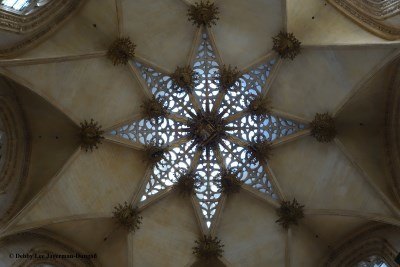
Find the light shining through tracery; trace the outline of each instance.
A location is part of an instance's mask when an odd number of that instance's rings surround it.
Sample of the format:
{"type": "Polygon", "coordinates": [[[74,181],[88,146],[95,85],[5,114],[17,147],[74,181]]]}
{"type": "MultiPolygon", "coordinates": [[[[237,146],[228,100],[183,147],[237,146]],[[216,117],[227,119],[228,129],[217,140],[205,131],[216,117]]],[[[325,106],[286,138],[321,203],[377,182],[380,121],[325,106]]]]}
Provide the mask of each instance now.
{"type": "Polygon", "coordinates": [[[244,184],[257,190],[269,196],[274,199],[278,198],[274,191],[265,163],[248,159],[246,145],[251,142],[270,141],[292,134],[304,128],[302,124],[272,115],[261,117],[249,116],[245,111],[251,101],[266,90],[267,80],[276,61],[276,58],[270,58],[243,73],[238,82],[225,92],[219,89],[218,78],[220,62],[205,30],[198,45],[192,67],[199,76],[199,80],[191,95],[184,90],[176,90],[169,75],[138,61],[132,61],[152,94],[163,103],[170,113],[166,118],[134,121],[111,132],[111,134],[119,136],[135,143],[156,145],[169,148],[161,161],[155,164],[146,184],[140,202],[150,201],[152,197],[171,187],[176,181],[179,176],[188,172],[196,172],[201,179],[201,185],[195,191],[194,197],[199,205],[205,224],[210,229],[221,195],[217,186],[217,177],[223,169],[235,170],[237,176],[244,184]],[[215,147],[199,149],[199,145],[192,139],[188,137],[189,126],[188,122],[203,113],[217,112],[224,120],[226,134],[215,147]]]}
{"type": "Polygon", "coordinates": [[[30,1],[31,0],[2,0],[1,3],[3,5],[12,8],[16,10],[21,10],[29,5],[30,1]]]}

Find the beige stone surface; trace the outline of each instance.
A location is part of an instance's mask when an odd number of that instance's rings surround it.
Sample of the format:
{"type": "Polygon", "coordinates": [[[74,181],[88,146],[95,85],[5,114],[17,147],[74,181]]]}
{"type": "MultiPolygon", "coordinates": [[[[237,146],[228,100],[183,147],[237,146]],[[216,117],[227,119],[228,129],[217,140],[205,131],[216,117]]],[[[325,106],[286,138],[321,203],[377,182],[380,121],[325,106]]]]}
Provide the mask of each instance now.
{"type": "Polygon", "coordinates": [[[212,29],[214,33],[217,46],[220,52],[225,64],[231,64],[235,66],[242,67],[246,66],[267,53],[272,49],[273,42],[271,37],[276,35],[283,28],[283,12],[282,1],[278,0],[250,0],[246,1],[238,0],[218,0],[217,3],[220,9],[220,19],[212,29]]]}
{"type": "Polygon", "coordinates": [[[307,228],[300,226],[292,228],[292,235],[290,241],[290,253],[291,265],[289,265],[293,267],[316,266],[321,266],[321,260],[326,254],[328,250],[326,246],[318,240],[313,235],[307,228]]]}
{"type": "Polygon", "coordinates": [[[277,218],[275,210],[267,203],[254,198],[244,191],[232,196],[227,199],[218,228],[217,234],[224,244],[224,257],[234,266],[262,266],[267,263],[271,266],[284,266],[285,237],[285,233],[279,225],[275,222],[277,218]]]}
{"type": "MultiPolygon", "coordinates": [[[[354,45],[377,44],[384,44],[391,43],[368,32],[348,18],[325,1],[315,0],[287,0],[288,27],[288,31],[293,33],[302,41],[303,45],[354,45]]],[[[400,42],[398,41],[393,42],[397,44],[400,42]]]]}
{"type": "Polygon", "coordinates": [[[79,245],[86,250],[93,252],[97,252],[96,249],[101,246],[104,241],[103,239],[109,235],[112,231],[115,226],[116,226],[111,218],[100,218],[98,219],[78,220],[52,224],[42,227],[45,229],[54,232],[60,236],[70,240],[79,245]]]}
{"type": "Polygon", "coordinates": [[[304,219],[301,221],[301,225],[307,229],[314,236],[317,241],[322,243],[327,249],[332,248],[339,242],[341,242],[347,238],[357,230],[369,222],[365,219],[350,217],[327,215],[306,215],[304,219]]]}
{"type": "Polygon", "coordinates": [[[285,61],[281,67],[269,93],[272,100],[272,106],[277,109],[284,111],[312,120],[316,112],[333,112],[346,98],[368,74],[392,52],[392,48],[377,48],[365,47],[360,49],[351,48],[329,49],[304,49],[302,53],[292,61],[285,61]]]}
{"type": "Polygon", "coordinates": [[[178,65],[186,65],[190,50],[191,49],[196,28],[189,23],[186,15],[188,7],[182,0],[155,0],[151,1],[145,0],[122,0],[124,33],[132,39],[137,45],[137,53],[146,59],[172,72],[173,72],[178,65]]]}
{"type": "Polygon", "coordinates": [[[102,244],[101,248],[98,249],[99,257],[99,262],[105,267],[124,266],[128,266],[128,251],[127,232],[121,229],[120,229],[111,236],[106,242],[102,244]]]}
{"type": "Polygon", "coordinates": [[[5,49],[17,43],[22,41],[23,39],[27,37],[28,36],[15,33],[6,31],[0,31],[0,49],[5,49]]]}
{"type": "Polygon", "coordinates": [[[381,70],[365,84],[360,89],[354,97],[345,105],[343,109],[337,116],[338,137],[355,160],[360,165],[387,196],[391,196],[392,192],[390,181],[390,175],[388,172],[388,165],[386,161],[385,138],[385,129],[384,131],[386,108],[387,94],[395,73],[392,65],[381,70]]]}
{"type": "Polygon", "coordinates": [[[113,66],[111,62],[105,57],[100,58],[45,64],[10,67],[9,70],[17,81],[22,81],[32,90],[45,98],[62,110],[68,115],[79,122],[85,119],[89,120],[93,118],[101,124],[105,128],[112,126],[121,121],[130,118],[138,112],[143,98],[143,91],[133,74],[127,66],[113,66]]]}
{"type": "Polygon", "coordinates": [[[192,248],[195,244],[194,242],[200,235],[193,208],[189,199],[183,198],[177,194],[170,194],[168,197],[144,210],[142,213],[143,219],[143,223],[140,229],[131,237],[132,241],[132,266],[139,266],[154,267],[163,266],[168,267],[183,266],[187,266],[196,260],[192,254],[192,248]]]}
{"type": "Polygon", "coordinates": [[[36,47],[21,55],[17,58],[36,58],[61,56],[83,54],[95,51],[107,50],[109,46],[117,36],[117,18],[115,0],[87,0],[80,10],[70,18],[53,34],[36,47]]]}
{"type": "Polygon", "coordinates": [[[63,166],[78,147],[78,135],[79,129],[70,119],[42,98],[28,89],[13,83],[13,87],[18,98],[20,104],[24,112],[27,124],[28,124],[31,142],[31,146],[27,190],[24,202],[25,204],[34,196],[38,193],[40,189],[48,183],[63,166]]]}
{"type": "Polygon", "coordinates": [[[85,250],[98,255],[99,261],[103,266],[127,266],[127,232],[123,229],[118,227],[114,220],[110,218],[100,218],[98,219],[82,220],[59,223],[49,225],[44,228],[57,234],[60,236],[77,244],[85,250]]]}
{"type": "Polygon", "coordinates": [[[313,137],[305,137],[294,142],[277,147],[270,162],[271,167],[285,195],[290,199],[295,198],[309,209],[333,209],[348,210],[392,216],[391,212],[379,196],[367,183],[358,171],[338,147],[335,143],[327,143],[329,144],[318,143],[313,137]]]}
{"type": "Polygon", "coordinates": [[[36,200],[26,212],[22,214],[18,223],[20,225],[32,224],[43,221],[50,223],[64,218],[72,218],[89,214],[108,214],[111,216],[114,206],[125,201],[129,201],[143,177],[145,167],[142,161],[141,153],[135,150],[104,142],[99,148],[91,153],[86,153],[82,151],[63,172],[60,173],[56,183],[45,192],[40,198],[36,200]]]}

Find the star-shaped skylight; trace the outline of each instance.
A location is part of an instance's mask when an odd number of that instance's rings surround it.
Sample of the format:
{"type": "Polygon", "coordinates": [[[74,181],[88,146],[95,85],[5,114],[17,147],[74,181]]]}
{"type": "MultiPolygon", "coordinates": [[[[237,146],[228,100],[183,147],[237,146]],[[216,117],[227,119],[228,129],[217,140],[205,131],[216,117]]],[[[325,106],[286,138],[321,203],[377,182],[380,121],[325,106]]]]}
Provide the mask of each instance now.
{"type": "Polygon", "coordinates": [[[257,97],[265,95],[268,88],[270,74],[276,63],[277,57],[273,55],[247,69],[241,71],[242,75],[236,83],[227,90],[221,90],[218,78],[222,62],[213,43],[209,37],[207,30],[203,30],[196,46],[196,52],[190,62],[199,79],[197,84],[191,93],[186,90],[176,90],[170,75],[161,71],[156,67],[136,59],[131,63],[140,77],[142,84],[146,86],[153,96],[160,101],[169,112],[165,118],[137,120],[123,126],[110,133],[126,139],[132,142],[144,145],[154,144],[168,149],[160,161],[152,166],[142,187],[142,196],[140,201],[143,205],[170,189],[181,175],[190,172],[196,173],[201,180],[200,186],[195,189],[194,202],[201,211],[204,225],[210,228],[218,208],[218,204],[224,196],[219,189],[217,179],[222,170],[232,170],[243,183],[243,188],[249,190],[257,190],[274,200],[278,200],[278,195],[274,190],[274,186],[267,162],[249,157],[248,147],[258,142],[275,142],[280,138],[290,135],[305,128],[303,124],[271,114],[260,116],[251,115],[246,111],[251,101],[257,97]],[[192,125],[194,121],[204,123],[194,131],[192,125]],[[209,142],[217,143],[213,146],[207,146],[209,142]],[[220,128],[224,130],[221,137],[220,128]]]}

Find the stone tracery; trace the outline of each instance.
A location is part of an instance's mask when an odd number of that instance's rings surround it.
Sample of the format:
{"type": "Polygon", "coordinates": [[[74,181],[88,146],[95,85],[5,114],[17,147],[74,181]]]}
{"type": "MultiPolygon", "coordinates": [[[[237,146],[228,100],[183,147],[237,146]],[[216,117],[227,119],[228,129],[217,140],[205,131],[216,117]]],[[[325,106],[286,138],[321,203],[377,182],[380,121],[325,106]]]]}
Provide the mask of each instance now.
{"type": "Polygon", "coordinates": [[[249,115],[245,112],[254,99],[266,93],[266,84],[271,71],[276,61],[274,57],[270,58],[246,72],[240,72],[241,76],[227,88],[220,88],[220,73],[222,64],[217,56],[216,51],[207,31],[203,30],[194,58],[192,67],[198,80],[193,89],[176,90],[177,83],[167,74],[161,72],[137,60],[133,63],[155,99],[164,105],[168,111],[166,115],[156,119],[148,118],[125,125],[110,133],[143,145],[154,144],[158,146],[169,146],[169,150],[164,155],[159,162],[153,165],[153,170],[148,178],[141,201],[148,201],[154,196],[168,189],[177,182],[179,177],[191,172],[200,178],[200,185],[194,188],[195,193],[194,198],[199,203],[205,224],[210,228],[219,202],[222,196],[218,180],[222,171],[227,169],[232,170],[240,181],[274,199],[278,199],[263,160],[249,157],[248,144],[256,144],[262,142],[270,142],[285,136],[292,134],[305,128],[303,124],[271,114],[255,114],[249,115]]]}

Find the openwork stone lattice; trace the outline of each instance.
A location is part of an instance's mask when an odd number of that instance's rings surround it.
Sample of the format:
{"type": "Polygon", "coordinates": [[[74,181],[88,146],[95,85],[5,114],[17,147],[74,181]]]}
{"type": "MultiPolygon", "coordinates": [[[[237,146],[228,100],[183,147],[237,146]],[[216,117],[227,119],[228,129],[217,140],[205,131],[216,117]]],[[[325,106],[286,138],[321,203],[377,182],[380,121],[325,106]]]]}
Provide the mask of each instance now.
{"type": "Polygon", "coordinates": [[[301,47],[301,43],[298,39],[297,40],[293,34],[294,33],[289,33],[283,32],[281,31],[277,36],[273,37],[273,48],[281,57],[281,58],[293,60],[300,52],[301,47]]]}
{"type": "Polygon", "coordinates": [[[104,131],[100,129],[103,128],[96,122],[95,122],[92,118],[90,122],[85,121],[81,123],[80,124],[81,127],[80,132],[81,148],[87,152],[88,150],[93,151],[93,149],[98,149],[98,145],[101,144],[101,140],[104,139],[103,135],[104,131]]]}
{"type": "Polygon", "coordinates": [[[116,221],[130,232],[134,232],[139,229],[143,218],[139,214],[139,213],[138,209],[133,207],[132,204],[128,204],[127,202],[124,202],[124,204],[118,204],[115,208],[114,206],[115,211],[113,211],[113,216],[116,221]]]}
{"type": "Polygon", "coordinates": [[[220,77],[221,64],[215,53],[215,49],[209,39],[208,32],[204,30],[199,41],[193,61],[192,68],[198,77],[198,83],[190,90],[177,90],[170,74],[158,72],[154,67],[146,65],[138,60],[133,60],[133,64],[141,75],[143,83],[147,85],[148,89],[154,96],[168,110],[168,115],[159,120],[149,119],[143,119],[131,122],[110,132],[134,143],[168,148],[160,159],[155,162],[144,186],[141,201],[144,204],[181,181],[178,179],[191,172],[199,181],[199,186],[195,186],[193,197],[196,201],[205,225],[210,228],[223,192],[219,188],[219,178],[223,170],[234,170],[236,178],[248,188],[252,188],[274,199],[278,198],[274,191],[266,161],[248,157],[250,144],[254,147],[259,143],[264,144],[292,134],[302,130],[305,126],[299,123],[270,114],[262,116],[248,114],[247,110],[252,100],[261,95],[265,94],[267,80],[277,59],[272,57],[256,65],[240,75],[229,90],[221,90],[220,77]]]}
{"type": "Polygon", "coordinates": [[[118,65],[120,64],[124,65],[128,63],[128,61],[134,57],[136,45],[132,43],[132,42],[129,38],[125,37],[123,38],[118,38],[112,43],[107,52],[107,54],[108,58],[112,61],[114,65],[118,65]]]}
{"type": "Polygon", "coordinates": [[[219,19],[218,16],[219,12],[218,8],[214,3],[210,3],[210,1],[205,1],[201,0],[203,1],[198,2],[193,5],[191,5],[188,11],[188,20],[198,27],[204,26],[211,27],[212,25],[216,25],[216,21],[219,19]]]}
{"type": "Polygon", "coordinates": [[[293,201],[282,201],[281,204],[280,208],[277,209],[277,214],[279,218],[276,222],[280,224],[283,228],[287,229],[288,228],[292,225],[298,225],[299,220],[303,218],[304,216],[304,206],[299,204],[296,199],[293,199],[293,201]]]}
{"type": "Polygon", "coordinates": [[[311,135],[316,138],[317,141],[325,143],[331,142],[335,137],[337,133],[336,130],[334,119],[327,113],[319,114],[318,112],[315,116],[314,120],[310,123],[311,129],[311,135]]]}
{"type": "Polygon", "coordinates": [[[204,236],[200,238],[201,239],[195,241],[196,246],[194,247],[193,248],[193,253],[196,257],[201,259],[210,260],[214,258],[217,258],[222,257],[224,245],[221,242],[217,237],[213,237],[209,235],[204,235],[204,236]]]}
{"type": "Polygon", "coordinates": [[[387,265],[385,261],[385,260],[378,256],[374,255],[373,255],[364,260],[359,262],[355,267],[389,267],[388,263],[387,265]]]}
{"type": "Polygon", "coordinates": [[[148,163],[153,166],[155,164],[163,159],[165,154],[167,151],[167,149],[153,144],[146,144],[144,149],[145,153],[145,156],[144,161],[148,163]]]}

